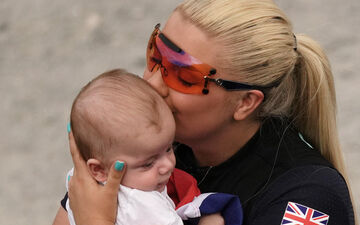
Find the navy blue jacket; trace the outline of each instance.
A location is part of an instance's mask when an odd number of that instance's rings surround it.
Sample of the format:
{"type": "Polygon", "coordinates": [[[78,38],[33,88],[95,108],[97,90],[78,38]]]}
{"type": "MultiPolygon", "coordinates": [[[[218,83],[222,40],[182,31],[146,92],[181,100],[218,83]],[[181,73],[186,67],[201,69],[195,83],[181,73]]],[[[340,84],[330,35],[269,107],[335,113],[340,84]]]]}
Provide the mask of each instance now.
{"type": "Polygon", "coordinates": [[[177,162],[176,167],[189,173],[195,177],[202,193],[213,192],[220,192],[238,195],[244,210],[244,225],[268,225],[291,224],[291,219],[302,221],[301,217],[313,220],[319,224],[337,225],[354,225],[354,214],[346,182],[337,170],[326,160],[322,157],[318,150],[314,149],[298,131],[290,123],[276,119],[267,119],[251,140],[233,156],[222,164],[211,168],[207,167],[198,167],[191,149],[184,145],[178,144],[175,151],[177,162]]]}

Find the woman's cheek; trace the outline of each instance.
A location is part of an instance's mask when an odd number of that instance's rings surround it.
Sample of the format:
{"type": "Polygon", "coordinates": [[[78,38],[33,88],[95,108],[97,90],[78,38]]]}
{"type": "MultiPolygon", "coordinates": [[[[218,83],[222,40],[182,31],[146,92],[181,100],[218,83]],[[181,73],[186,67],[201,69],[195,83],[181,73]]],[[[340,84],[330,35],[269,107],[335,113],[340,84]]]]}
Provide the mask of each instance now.
{"type": "Polygon", "coordinates": [[[143,79],[147,81],[150,77],[151,75],[151,73],[146,67],[143,74],[143,79]]]}

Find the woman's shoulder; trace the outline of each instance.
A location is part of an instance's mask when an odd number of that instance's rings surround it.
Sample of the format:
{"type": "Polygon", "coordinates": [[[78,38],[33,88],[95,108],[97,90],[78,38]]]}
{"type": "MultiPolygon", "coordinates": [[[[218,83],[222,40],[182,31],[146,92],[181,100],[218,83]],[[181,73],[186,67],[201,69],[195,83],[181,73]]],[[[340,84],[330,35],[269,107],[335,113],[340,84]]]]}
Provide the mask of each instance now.
{"type": "MultiPolygon", "coordinates": [[[[292,220],[299,221],[303,218],[310,217],[323,222],[332,221],[327,224],[354,224],[354,215],[348,188],[346,182],[338,171],[330,167],[321,165],[305,165],[291,169],[280,176],[269,185],[257,198],[253,203],[249,219],[253,221],[263,221],[267,216],[270,221],[275,221],[279,224],[287,220],[292,221],[292,220]]],[[[252,224],[262,224],[253,222],[252,224]]]]}
{"type": "Polygon", "coordinates": [[[339,194],[348,194],[347,185],[345,180],[339,172],[335,169],[331,167],[322,165],[304,165],[295,167],[289,170],[277,178],[267,189],[268,191],[273,193],[277,192],[288,192],[291,190],[295,190],[298,188],[304,189],[302,188],[319,189],[325,189],[331,192],[336,192],[339,194]]]}

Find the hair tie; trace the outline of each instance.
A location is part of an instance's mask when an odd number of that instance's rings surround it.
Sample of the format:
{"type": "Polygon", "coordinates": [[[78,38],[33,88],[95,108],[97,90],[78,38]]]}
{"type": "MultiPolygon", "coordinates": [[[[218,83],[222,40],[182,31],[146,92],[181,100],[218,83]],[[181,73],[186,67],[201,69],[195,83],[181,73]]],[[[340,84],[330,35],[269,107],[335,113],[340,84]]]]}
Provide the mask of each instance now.
{"type": "Polygon", "coordinates": [[[297,39],[295,34],[293,32],[294,42],[294,48],[293,48],[296,52],[297,50],[297,39]]]}

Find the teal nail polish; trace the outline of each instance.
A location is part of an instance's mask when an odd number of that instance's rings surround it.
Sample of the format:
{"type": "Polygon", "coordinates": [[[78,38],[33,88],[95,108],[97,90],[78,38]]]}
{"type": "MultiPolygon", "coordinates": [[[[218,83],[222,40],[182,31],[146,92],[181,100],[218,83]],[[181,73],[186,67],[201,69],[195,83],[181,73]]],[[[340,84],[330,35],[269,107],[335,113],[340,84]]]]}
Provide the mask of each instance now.
{"type": "Polygon", "coordinates": [[[115,170],[119,171],[123,171],[122,170],[124,166],[124,162],[116,161],[115,166],[115,170]]]}
{"type": "Polygon", "coordinates": [[[70,133],[71,131],[71,125],[70,121],[67,125],[67,132],[70,133]]]}
{"type": "Polygon", "coordinates": [[[71,177],[69,174],[68,179],[69,182],[71,178],[71,177]]]}

